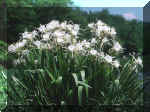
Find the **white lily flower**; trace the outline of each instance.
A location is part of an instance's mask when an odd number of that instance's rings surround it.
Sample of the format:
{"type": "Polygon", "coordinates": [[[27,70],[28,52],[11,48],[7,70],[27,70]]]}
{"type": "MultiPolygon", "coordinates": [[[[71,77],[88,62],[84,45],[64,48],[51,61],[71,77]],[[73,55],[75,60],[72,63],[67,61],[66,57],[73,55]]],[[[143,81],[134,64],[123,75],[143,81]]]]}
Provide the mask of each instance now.
{"type": "Polygon", "coordinates": [[[112,61],[113,57],[108,55],[107,54],[104,58],[108,63],[112,63],[112,61]]]}
{"type": "Polygon", "coordinates": [[[60,26],[62,29],[66,29],[67,27],[67,22],[65,21],[66,22],[62,22],[60,25],[60,26]]]}
{"type": "Polygon", "coordinates": [[[66,33],[63,38],[65,39],[63,40],[67,43],[71,43],[71,39],[72,41],[71,36],[71,35],[67,33],[66,33]]]}
{"type": "Polygon", "coordinates": [[[93,44],[97,43],[96,39],[94,38],[92,38],[91,43],[93,44]]]}
{"type": "Polygon", "coordinates": [[[92,23],[88,24],[89,29],[90,28],[93,28],[94,27],[94,23],[92,23]]]}
{"type": "Polygon", "coordinates": [[[143,66],[143,63],[141,57],[139,57],[135,60],[136,62],[136,63],[142,66],[143,66]]]}
{"type": "Polygon", "coordinates": [[[80,28],[81,27],[77,24],[74,24],[74,30],[78,32],[80,28]]]}
{"type": "Polygon", "coordinates": [[[38,62],[38,60],[34,60],[34,63],[37,64],[38,62]]]}
{"type": "Polygon", "coordinates": [[[84,42],[84,46],[87,48],[90,48],[90,44],[91,43],[87,42],[85,44],[84,42]]]}
{"type": "Polygon", "coordinates": [[[51,39],[49,38],[50,34],[51,33],[47,33],[43,35],[43,40],[47,41],[47,40],[51,39]]]}
{"type": "Polygon", "coordinates": [[[74,45],[70,45],[68,48],[72,53],[74,51],[76,47],[74,45]]]}
{"type": "Polygon", "coordinates": [[[62,38],[58,38],[55,40],[59,43],[64,43],[64,39],[62,38]]]}
{"type": "Polygon", "coordinates": [[[17,49],[15,45],[11,44],[8,48],[8,52],[16,52],[16,48],[17,49]]]}
{"type": "Polygon", "coordinates": [[[103,37],[102,43],[105,43],[109,41],[106,37],[104,39],[103,37]]]}
{"type": "Polygon", "coordinates": [[[23,40],[19,42],[15,44],[15,45],[17,49],[23,47],[24,47],[27,42],[27,40],[23,40]]]}
{"type": "Polygon", "coordinates": [[[97,23],[98,26],[101,26],[105,24],[100,20],[98,20],[97,23]]]}
{"type": "Polygon", "coordinates": [[[24,55],[28,55],[30,51],[26,49],[27,50],[23,50],[22,53],[24,55]]]}
{"type": "Polygon", "coordinates": [[[38,30],[43,33],[44,32],[46,32],[46,28],[45,25],[40,25],[40,28],[39,26],[38,30]]]}
{"type": "Polygon", "coordinates": [[[57,37],[62,37],[66,34],[65,33],[64,31],[57,30],[54,32],[54,36],[57,37]]]}
{"type": "Polygon", "coordinates": [[[116,33],[115,28],[111,28],[111,33],[110,31],[111,35],[116,35],[116,33]]]}
{"type": "Polygon", "coordinates": [[[22,38],[25,39],[30,39],[30,40],[34,38],[34,35],[33,34],[28,32],[24,32],[23,34],[22,32],[22,38]]]}
{"type": "Polygon", "coordinates": [[[40,48],[41,44],[41,42],[37,40],[38,41],[34,41],[33,44],[36,45],[37,48],[40,48]]]}
{"type": "Polygon", "coordinates": [[[69,31],[72,31],[73,27],[73,25],[69,24],[68,23],[67,28],[69,31]]]}
{"type": "Polygon", "coordinates": [[[75,30],[71,30],[71,32],[75,37],[78,33],[79,32],[75,30]]]}
{"type": "Polygon", "coordinates": [[[79,51],[83,50],[83,47],[81,43],[77,43],[76,46],[76,50],[79,51]]]}
{"type": "Polygon", "coordinates": [[[90,43],[85,40],[84,40],[80,43],[87,48],[91,47],[90,46],[90,43]]]}
{"type": "Polygon", "coordinates": [[[46,29],[49,31],[50,31],[58,27],[59,27],[59,21],[54,20],[52,21],[46,25],[46,29]]]}
{"type": "Polygon", "coordinates": [[[121,65],[120,64],[118,60],[114,60],[116,61],[112,61],[112,65],[117,68],[121,65]]]}
{"type": "Polygon", "coordinates": [[[90,54],[95,55],[99,54],[98,53],[96,50],[92,49],[91,51],[90,49],[90,54]]]}
{"type": "Polygon", "coordinates": [[[22,63],[26,63],[26,60],[21,58],[19,59],[17,59],[13,60],[13,63],[15,66],[22,63]]]}
{"type": "Polygon", "coordinates": [[[105,57],[104,52],[102,52],[98,53],[99,56],[103,58],[105,57]]]}
{"type": "Polygon", "coordinates": [[[118,52],[119,51],[123,48],[122,47],[119,43],[120,42],[115,42],[115,43],[112,49],[113,49],[118,52]]]}

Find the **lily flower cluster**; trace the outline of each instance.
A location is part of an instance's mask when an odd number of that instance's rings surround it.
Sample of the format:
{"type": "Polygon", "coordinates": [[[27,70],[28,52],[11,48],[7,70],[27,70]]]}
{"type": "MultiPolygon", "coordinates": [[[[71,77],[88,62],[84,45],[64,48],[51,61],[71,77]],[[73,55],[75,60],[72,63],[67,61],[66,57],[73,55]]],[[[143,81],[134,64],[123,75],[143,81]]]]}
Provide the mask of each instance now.
{"type": "Polygon", "coordinates": [[[99,20],[98,19],[97,23],[91,23],[87,25],[90,29],[90,30],[93,35],[89,40],[83,40],[81,41],[79,36],[80,32],[80,25],[76,24],[69,23],[66,21],[60,23],[59,21],[55,20],[54,20],[49,23],[45,25],[40,25],[40,27],[35,30],[31,32],[23,32],[18,43],[12,44],[8,47],[8,52],[17,54],[21,57],[13,62],[16,64],[22,63],[20,62],[25,62],[24,56],[29,54],[31,48],[33,47],[39,49],[49,49],[49,50],[57,48],[57,46],[64,48],[69,51],[73,54],[79,53],[77,54],[87,56],[91,55],[97,58],[99,58],[117,68],[121,65],[120,64],[119,60],[115,59],[115,56],[111,55],[112,52],[117,52],[118,55],[120,53],[119,52],[123,50],[122,46],[120,44],[116,39],[116,33],[115,28],[109,26],[103,22],[99,20]],[[105,49],[105,47],[107,47],[110,49],[105,49]]]}

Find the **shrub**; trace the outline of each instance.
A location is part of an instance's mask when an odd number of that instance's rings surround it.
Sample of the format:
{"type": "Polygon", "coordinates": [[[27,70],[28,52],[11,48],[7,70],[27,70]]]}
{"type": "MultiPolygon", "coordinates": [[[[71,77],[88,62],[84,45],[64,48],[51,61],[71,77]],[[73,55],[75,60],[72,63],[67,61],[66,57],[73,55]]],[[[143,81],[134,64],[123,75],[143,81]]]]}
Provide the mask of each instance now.
{"type": "Polygon", "coordinates": [[[114,28],[109,26],[103,22],[99,20],[95,23],[89,23],[87,29],[81,29],[80,25],[65,21],[61,23],[56,20],[54,20],[49,23],[45,25],[40,25],[40,27],[31,32],[24,32],[17,43],[11,44],[8,48],[9,55],[15,57],[9,62],[11,62],[10,66],[8,70],[8,92],[9,104],[13,104],[14,102],[17,104],[37,104],[44,105],[42,104],[53,105],[90,105],[113,104],[142,104],[142,80],[139,79],[139,72],[142,71],[142,62],[141,57],[137,57],[132,54],[128,57],[120,55],[124,49],[122,47],[119,43],[116,36],[116,32],[114,28]],[[88,32],[90,30],[91,38],[87,40],[84,40],[84,33],[88,32]]]}

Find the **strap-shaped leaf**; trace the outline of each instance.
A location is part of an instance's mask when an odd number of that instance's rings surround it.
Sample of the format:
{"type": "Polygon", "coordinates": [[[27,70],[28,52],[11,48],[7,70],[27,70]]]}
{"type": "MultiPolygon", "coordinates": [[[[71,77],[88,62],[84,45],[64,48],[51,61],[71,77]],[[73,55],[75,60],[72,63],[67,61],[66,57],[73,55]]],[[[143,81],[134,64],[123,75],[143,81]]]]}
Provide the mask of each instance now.
{"type": "Polygon", "coordinates": [[[51,73],[46,69],[45,69],[52,81],[55,81],[55,79],[51,73]]]}
{"type": "Polygon", "coordinates": [[[18,84],[22,85],[23,88],[28,89],[25,85],[14,76],[12,76],[12,78],[14,81],[15,82],[18,84]]]}
{"type": "Polygon", "coordinates": [[[7,75],[8,74],[4,73],[4,71],[1,72],[4,78],[7,79],[7,75]]]}
{"type": "Polygon", "coordinates": [[[83,104],[82,103],[82,98],[83,86],[79,86],[78,89],[78,97],[79,105],[83,104]]]}
{"type": "Polygon", "coordinates": [[[116,86],[118,87],[119,85],[119,80],[117,78],[115,81],[116,86]]]}
{"type": "Polygon", "coordinates": [[[62,76],[59,76],[56,81],[56,84],[61,84],[62,82],[62,76]]]}
{"type": "Polygon", "coordinates": [[[101,91],[100,93],[104,98],[105,95],[103,91],[101,91]]]}
{"type": "Polygon", "coordinates": [[[84,82],[85,79],[85,71],[80,71],[81,73],[81,77],[84,82]]]}
{"type": "Polygon", "coordinates": [[[68,91],[68,96],[71,96],[73,92],[72,89],[68,91]]]}
{"type": "Polygon", "coordinates": [[[88,93],[88,89],[90,88],[86,87],[85,86],[86,95],[87,99],[89,95],[88,93]]]}
{"type": "Polygon", "coordinates": [[[87,84],[86,83],[82,81],[78,81],[78,84],[80,84],[86,87],[91,88],[93,88],[87,84]]]}
{"type": "Polygon", "coordinates": [[[73,75],[75,81],[76,87],[78,84],[78,79],[76,73],[71,74],[73,75]]]}

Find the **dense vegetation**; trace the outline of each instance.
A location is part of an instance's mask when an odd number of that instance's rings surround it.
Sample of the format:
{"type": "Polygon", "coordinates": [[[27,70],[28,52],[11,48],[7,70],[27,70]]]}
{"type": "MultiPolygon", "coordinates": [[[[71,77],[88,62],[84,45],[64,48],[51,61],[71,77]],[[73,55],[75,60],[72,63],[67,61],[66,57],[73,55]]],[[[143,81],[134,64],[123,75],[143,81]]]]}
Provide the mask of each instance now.
{"type": "MultiPolygon", "coordinates": [[[[147,23],[144,24],[140,21],[135,20],[129,21],[125,20],[122,16],[118,15],[112,15],[106,10],[99,12],[84,12],[79,8],[59,7],[62,6],[67,6],[67,4],[72,3],[68,0],[65,0],[61,3],[57,3],[53,0],[46,0],[43,3],[43,0],[39,0],[30,2],[30,0],[26,1],[27,2],[22,1],[16,2],[18,0],[7,0],[7,5],[9,6],[7,9],[7,41],[8,45],[21,41],[22,33],[26,31],[31,32],[41,26],[40,25],[48,24],[52,20],[59,20],[60,22],[67,21],[71,24],[80,24],[81,29],[80,32],[80,40],[83,41],[84,40],[89,41],[92,36],[90,29],[87,29],[88,24],[93,22],[95,23],[99,20],[101,20],[111,27],[115,28],[117,33],[116,37],[117,41],[121,44],[124,49],[116,59],[123,60],[120,64],[122,65],[121,67],[112,69],[110,65],[104,62],[98,61],[100,59],[94,57],[90,55],[86,56],[77,54],[73,57],[70,51],[66,51],[65,49],[60,46],[54,47],[49,53],[49,50],[43,50],[38,49],[34,46],[32,46],[29,54],[26,58],[27,62],[26,64],[22,63],[22,62],[14,67],[12,61],[20,56],[9,53],[11,54],[7,57],[6,45],[7,46],[4,42],[0,42],[1,46],[0,55],[0,62],[8,61],[7,72],[9,86],[6,88],[6,68],[1,65],[0,70],[0,82],[1,86],[0,91],[3,95],[1,97],[0,101],[5,102],[7,97],[6,93],[6,89],[9,95],[8,99],[10,104],[16,103],[17,104],[27,104],[31,105],[36,104],[56,104],[63,105],[68,104],[84,105],[119,104],[142,104],[143,102],[142,95],[141,80],[139,80],[138,72],[134,69],[132,70],[128,68],[132,68],[136,61],[136,58],[143,53],[143,26],[146,30],[145,37],[149,37],[149,31],[148,31],[150,25],[147,23]],[[129,58],[122,59],[124,56],[129,58]],[[24,7],[16,7],[18,6],[26,6],[24,7]],[[132,53],[136,51],[136,55],[132,53]],[[54,6],[52,7],[46,7],[47,6],[54,6]],[[44,5],[45,7],[39,7],[44,5]]],[[[149,59],[149,45],[148,38],[145,38],[145,43],[144,47],[147,48],[144,50],[145,58],[149,59]]],[[[6,103],[3,103],[0,108],[4,108],[6,103]]],[[[97,46],[94,48],[99,49],[99,47],[97,46]]],[[[146,61],[148,66],[149,61],[146,61]]],[[[148,71],[149,67],[145,70],[148,71]]],[[[140,73],[142,70],[140,67],[140,73]]]]}
{"type": "MultiPolygon", "coordinates": [[[[88,12],[90,13],[84,12],[78,8],[73,8],[53,7],[49,8],[43,7],[36,7],[34,8],[8,8],[8,26],[7,31],[11,33],[8,34],[8,42],[11,43],[18,40],[19,36],[18,34],[25,31],[26,30],[30,31],[41,24],[45,24],[49,22],[50,20],[54,20],[54,19],[62,21],[67,20],[72,20],[74,24],[75,23],[80,24],[84,27],[86,25],[90,22],[94,22],[99,19],[103,21],[109,25],[115,27],[117,32],[117,35],[120,39],[124,47],[128,49],[128,51],[135,52],[142,52],[142,48],[143,44],[141,41],[142,41],[142,37],[143,33],[142,29],[143,27],[142,22],[140,22],[136,20],[129,21],[125,20],[122,16],[116,15],[112,15],[106,10],[101,11],[103,12],[88,12]]],[[[89,38],[91,37],[86,37],[89,38]]]]}
{"type": "Polygon", "coordinates": [[[25,32],[21,35],[19,40],[15,44],[11,44],[8,48],[9,56],[14,57],[8,60],[10,63],[8,69],[8,104],[12,104],[15,102],[16,104],[33,105],[85,105],[128,104],[142,104],[142,81],[139,77],[139,73],[142,69],[142,61],[140,57],[132,54],[129,56],[121,56],[123,49],[119,42],[118,38],[116,36],[116,32],[114,27],[111,27],[99,20],[95,23],[89,23],[87,28],[80,28],[80,25],[71,23],[69,21],[61,22],[54,20],[49,23],[41,26],[31,32],[25,32]],[[91,34],[91,38],[82,38],[87,36],[87,32],[90,36],[91,34]],[[81,32],[84,31],[85,33],[81,32]]]}

